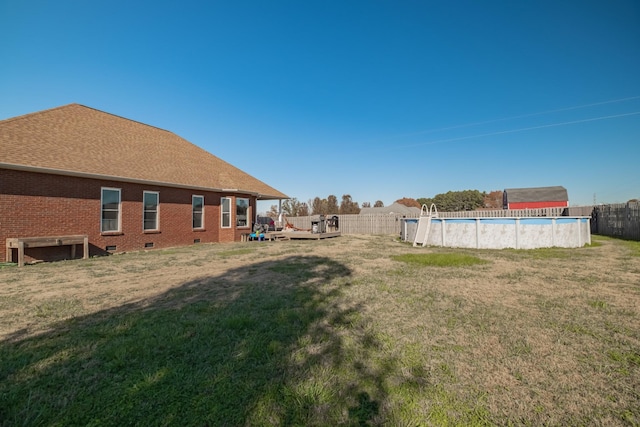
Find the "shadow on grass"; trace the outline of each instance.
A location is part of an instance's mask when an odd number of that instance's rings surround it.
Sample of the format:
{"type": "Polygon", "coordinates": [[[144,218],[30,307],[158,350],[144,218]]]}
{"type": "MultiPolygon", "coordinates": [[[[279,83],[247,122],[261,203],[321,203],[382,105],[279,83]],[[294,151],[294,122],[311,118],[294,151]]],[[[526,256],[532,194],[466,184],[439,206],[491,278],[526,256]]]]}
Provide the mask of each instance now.
{"type": "MultiPolygon", "coordinates": [[[[345,381],[326,371],[347,372],[352,362],[338,330],[358,315],[359,307],[340,302],[341,291],[349,284],[350,270],[340,263],[316,256],[297,256],[277,261],[260,263],[183,284],[151,299],[58,323],[48,333],[26,338],[18,334],[0,343],[0,425],[289,425],[334,424],[368,425],[378,415],[385,388],[378,386],[366,389],[376,394],[373,400],[356,377],[345,381]]],[[[381,385],[383,373],[369,373],[366,382],[381,385]]]]}

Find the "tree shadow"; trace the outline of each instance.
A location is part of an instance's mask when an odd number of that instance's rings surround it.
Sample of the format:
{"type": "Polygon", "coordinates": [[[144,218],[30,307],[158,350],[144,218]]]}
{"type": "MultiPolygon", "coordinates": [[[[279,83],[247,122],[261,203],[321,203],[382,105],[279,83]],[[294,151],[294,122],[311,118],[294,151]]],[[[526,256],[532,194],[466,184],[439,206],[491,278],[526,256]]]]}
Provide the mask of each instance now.
{"type": "MultiPolygon", "coordinates": [[[[295,256],[280,260],[263,262],[228,271],[221,275],[187,282],[153,298],[61,322],[45,333],[30,338],[19,332],[0,343],[0,425],[306,425],[338,422],[351,425],[367,425],[380,418],[380,401],[385,398],[384,376],[394,369],[392,360],[384,370],[357,374],[347,383],[337,379],[319,384],[311,384],[314,366],[342,367],[356,365],[353,355],[348,355],[339,326],[348,324],[362,308],[341,299],[344,289],[349,286],[351,271],[344,265],[327,258],[312,256],[295,256]],[[362,387],[361,380],[373,385],[376,401],[362,387]]],[[[372,344],[370,338],[361,348],[372,344]]]]}
{"type": "Polygon", "coordinates": [[[362,392],[358,394],[358,405],[349,408],[349,418],[357,422],[358,426],[366,426],[371,421],[377,417],[379,413],[379,403],[371,398],[367,392],[362,392]]]}

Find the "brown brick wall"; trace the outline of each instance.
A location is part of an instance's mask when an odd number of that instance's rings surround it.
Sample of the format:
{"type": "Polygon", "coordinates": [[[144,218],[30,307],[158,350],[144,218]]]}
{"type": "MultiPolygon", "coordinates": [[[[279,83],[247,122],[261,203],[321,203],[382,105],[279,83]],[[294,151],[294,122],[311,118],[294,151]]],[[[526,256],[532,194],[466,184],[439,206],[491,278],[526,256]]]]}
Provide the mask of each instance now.
{"type": "MultiPolygon", "coordinates": [[[[4,261],[6,256],[5,244],[6,238],[85,234],[89,235],[90,255],[105,254],[106,246],[116,246],[116,252],[145,250],[145,243],[153,243],[153,249],[190,245],[197,239],[202,243],[238,241],[242,232],[248,232],[248,229],[220,229],[220,193],[150,185],[146,185],[0,169],[0,261],[4,261]],[[102,187],[121,188],[121,233],[100,233],[101,216],[100,201],[102,187]],[[159,232],[143,232],[143,216],[142,200],[144,191],[157,191],[159,195],[159,232]],[[193,230],[191,204],[193,194],[205,196],[204,230],[193,230]]],[[[49,260],[69,258],[70,251],[68,247],[28,248],[25,253],[27,261],[37,259],[49,260]]],[[[251,213],[255,208],[255,198],[250,197],[251,213]]],[[[82,256],[82,250],[78,247],[77,256],[82,256]]],[[[232,204],[232,217],[236,214],[232,204]]]]}

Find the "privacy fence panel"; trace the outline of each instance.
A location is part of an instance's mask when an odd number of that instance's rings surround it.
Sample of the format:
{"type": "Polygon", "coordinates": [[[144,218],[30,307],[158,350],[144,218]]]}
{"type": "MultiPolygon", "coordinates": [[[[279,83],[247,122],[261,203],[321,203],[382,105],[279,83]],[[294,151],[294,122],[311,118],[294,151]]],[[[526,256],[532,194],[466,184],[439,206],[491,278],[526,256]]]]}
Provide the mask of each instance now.
{"type": "MultiPolygon", "coordinates": [[[[401,215],[355,215],[338,215],[339,221],[339,231],[343,234],[377,234],[382,235],[399,234],[401,225],[401,215]]],[[[314,221],[318,219],[318,216],[307,216],[303,217],[287,217],[287,221],[295,227],[303,229],[310,229],[312,220],[314,221]]]]}
{"type": "Polygon", "coordinates": [[[592,216],[593,232],[598,234],[632,240],[640,241],[640,203],[635,202],[633,203],[620,204],[600,205],[595,207],[592,216]]]}

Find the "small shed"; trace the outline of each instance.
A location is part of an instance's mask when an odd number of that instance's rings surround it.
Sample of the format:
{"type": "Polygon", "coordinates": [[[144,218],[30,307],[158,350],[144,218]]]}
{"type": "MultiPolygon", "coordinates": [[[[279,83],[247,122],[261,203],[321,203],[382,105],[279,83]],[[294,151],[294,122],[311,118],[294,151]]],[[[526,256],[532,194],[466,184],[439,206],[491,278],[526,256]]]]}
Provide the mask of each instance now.
{"type": "Polygon", "coordinates": [[[505,189],[503,193],[503,205],[504,209],[531,209],[561,207],[568,207],[568,194],[566,189],[561,186],[552,186],[550,187],[517,188],[505,189]]]}

